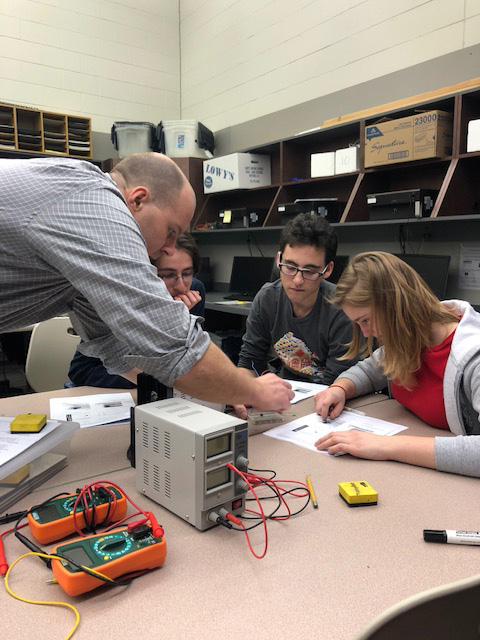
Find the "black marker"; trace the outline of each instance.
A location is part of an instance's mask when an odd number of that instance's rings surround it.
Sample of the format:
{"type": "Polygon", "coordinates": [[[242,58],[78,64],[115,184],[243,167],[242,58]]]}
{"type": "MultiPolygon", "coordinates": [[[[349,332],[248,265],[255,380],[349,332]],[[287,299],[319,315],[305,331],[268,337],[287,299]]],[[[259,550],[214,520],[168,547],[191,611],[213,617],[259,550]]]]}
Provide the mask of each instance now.
{"type": "Polygon", "coordinates": [[[424,540],[428,542],[447,543],[471,545],[480,545],[480,531],[448,530],[423,530],[424,540]]]}

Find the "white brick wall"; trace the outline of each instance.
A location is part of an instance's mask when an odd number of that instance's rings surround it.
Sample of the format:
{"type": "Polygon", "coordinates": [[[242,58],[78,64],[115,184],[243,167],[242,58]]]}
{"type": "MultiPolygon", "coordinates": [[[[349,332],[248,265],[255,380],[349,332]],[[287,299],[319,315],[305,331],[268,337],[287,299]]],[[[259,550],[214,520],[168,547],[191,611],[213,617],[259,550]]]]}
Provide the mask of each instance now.
{"type": "Polygon", "coordinates": [[[114,120],[158,121],[162,119],[192,118],[200,120],[215,131],[315,99],[466,47],[480,43],[480,0],[271,0],[66,0],[0,0],[0,100],[92,117],[94,131],[109,132],[114,120]]]}
{"type": "Polygon", "coordinates": [[[0,100],[60,112],[91,116],[93,130],[108,133],[114,120],[135,120],[157,122],[163,119],[178,119],[180,113],[179,0],[0,0],[0,100]]]}
{"type": "Polygon", "coordinates": [[[214,131],[234,125],[332,93],[476,44],[480,43],[480,0],[334,0],[275,0],[259,2],[255,0],[180,0],[180,19],[182,82],[182,118],[198,119],[214,131]]]}

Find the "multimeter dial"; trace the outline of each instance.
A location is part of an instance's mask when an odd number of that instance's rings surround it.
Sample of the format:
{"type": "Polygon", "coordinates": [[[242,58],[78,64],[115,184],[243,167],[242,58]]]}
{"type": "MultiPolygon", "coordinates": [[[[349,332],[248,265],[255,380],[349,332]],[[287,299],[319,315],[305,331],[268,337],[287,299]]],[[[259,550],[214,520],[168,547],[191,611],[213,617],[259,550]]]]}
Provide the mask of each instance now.
{"type": "Polygon", "coordinates": [[[93,545],[93,550],[96,554],[105,559],[109,559],[119,557],[129,552],[132,547],[132,543],[131,539],[121,534],[112,534],[103,536],[96,541],[93,545]]]}
{"type": "MultiPolygon", "coordinates": [[[[73,508],[76,501],[77,497],[75,496],[64,501],[62,505],[66,512],[73,513],[73,508]]],[[[77,504],[77,512],[83,511],[83,507],[80,503],[78,506],[77,504]]],[[[90,502],[89,505],[90,507],[90,502]]]]}

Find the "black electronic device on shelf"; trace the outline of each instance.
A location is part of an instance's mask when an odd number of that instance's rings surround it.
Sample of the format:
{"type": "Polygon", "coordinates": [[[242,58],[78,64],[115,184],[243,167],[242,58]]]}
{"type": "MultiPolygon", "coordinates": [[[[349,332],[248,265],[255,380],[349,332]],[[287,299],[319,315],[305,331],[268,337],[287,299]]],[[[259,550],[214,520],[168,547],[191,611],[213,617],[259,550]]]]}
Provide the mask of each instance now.
{"type": "Polygon", "coordinates": [[[406,190],[367,194],[367,203],[369,210],[369,219],[372,221],[394,219],[417,218],[428,216],[433,209],[438,192],[437,190],[415,188],[406,190]]]}
{"type": "Polygon", "coordinates": [[[334,260],[334,268],[331,275],[328,279],[328,281],[334,284],[337,284],[345,268],[349,262],[349,256],[341,255],[337,255],[334,260]]]}
{"type": "Polygon", "coordinates": [[[281,224],[284,225],[290,220],[300,213],[310,213],[318,215],[324,218],[329,222],[339,222],[343,207],[343,203],[339,202],[338,198],[321,198],[297,199],[291,203],[285,203],[277,206],[279,211],[281,224]]]}
{"type": "Polygon", "coordinates": [[[433,292],[440,300],[444,300],[448,276],[450,259],[450,255],[434,255],[412,254],[395,254],[414,269],[422,278],[427,284],[433,292]]]}
{"type": "Polygon", "coordinates": [[[271,281],[275,258],[269,257],[234,256],[229,287],[229,294],[223,298],[229,300],[234,300],[249,301],[253,300],[256,294],[265,283],[271,281]]]}
{"type": "Polygon", "coordinates": [[[237,228],[260,227],[262,226],[265,220],[268,210],[264,208],[248,207],[242,207],[219,211],[219,215],[221,228],[237,228]]]}

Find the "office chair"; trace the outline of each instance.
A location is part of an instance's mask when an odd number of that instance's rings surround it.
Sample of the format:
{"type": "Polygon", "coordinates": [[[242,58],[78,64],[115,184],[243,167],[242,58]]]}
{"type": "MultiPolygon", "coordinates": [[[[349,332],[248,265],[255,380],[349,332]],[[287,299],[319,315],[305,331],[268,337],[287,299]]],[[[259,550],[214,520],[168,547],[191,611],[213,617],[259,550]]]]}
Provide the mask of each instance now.
{"type": "Polygon", "coordinates": [[[79,335],[74,334],[70,319],[66,317],[57,317],[38,323],[33,328],[26,359],[25,372],[28,384],[36,392],[47,391],[61,389],[68,377],[68,369],[80,339],[79,335]]]}
{"type": "Polygon", "coordinates": [[[478,640],[480,636],[480,575],[445,585],[422,592],[400,602],[381,614],[368,625],[355,640],[403,640],[407,639],[436,640],[478,640]]]}

